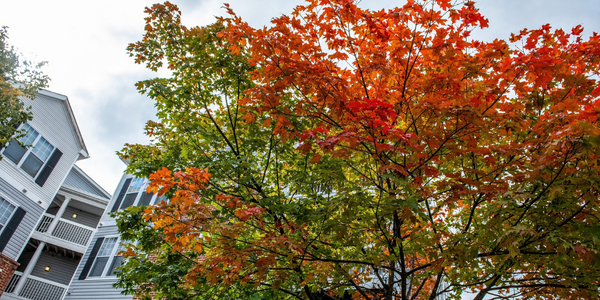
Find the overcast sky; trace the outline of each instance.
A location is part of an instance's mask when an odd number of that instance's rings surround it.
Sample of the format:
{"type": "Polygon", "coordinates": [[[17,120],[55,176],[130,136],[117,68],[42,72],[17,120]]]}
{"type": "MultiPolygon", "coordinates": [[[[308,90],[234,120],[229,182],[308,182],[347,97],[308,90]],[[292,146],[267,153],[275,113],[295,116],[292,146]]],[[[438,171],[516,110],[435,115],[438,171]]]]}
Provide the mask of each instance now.
{"type": "MultiPolygon", "coordinates": [[[[157,1],[127,0],[79,1],[73,0],[1,0],[0,5],[0,25],[9,26],[9,43],[17,47],[27,59],[50,62],[44,70],[51,78],[49,90],[68,96],[91,157],[77,163],[88,174],[109,192],[113,193],[125,167],[115,154],[126,143],[146,143],[150,140],[143,135],[143,128],[146,121],[154,118],[155,111],[151,100],[137,93],[133,83],[156,75],[135,64],[127,55],[125,49],[128,43],[137,41],[143,35],[144,19],[143,9],[157,1]]],[[[554,28],[569,29],[579,24],[584,26],[586,35],[590,35],[593,31],[600,32],[600,0],[479,0],[476,4],[490,21],[490,28],[476,33],[475,37],[485,40],[504,39],[523,28],[533,29],[549,22],[554,28]]],[[[273,17],[290,13],[295,5],[302,2],[297,0],[229,0],[231,7],[253,26],[265,26],[273,17]]],[[[172,0],[183,12],[183,21],[186,26],[204,25],[214,22],[214,15],[223,15],[222,0],[172,0]]],[[[361,6],[373,9],[387,8],[403,4],[403,0],[363,0],[361,6]]]]}

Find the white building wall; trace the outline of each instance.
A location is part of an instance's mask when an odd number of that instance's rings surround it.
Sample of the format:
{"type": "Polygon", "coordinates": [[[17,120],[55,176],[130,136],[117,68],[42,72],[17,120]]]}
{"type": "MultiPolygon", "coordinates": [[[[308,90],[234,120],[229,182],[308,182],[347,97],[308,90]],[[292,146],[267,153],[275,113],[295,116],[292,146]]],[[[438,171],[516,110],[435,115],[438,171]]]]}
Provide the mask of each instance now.
{"type": "Polygon", "coordinates": [[[25,104],[32,106],[32,111],[34,116],[33,120],[28,123],[55,147],[59,149],[63,154],[52,172],[43,187],[35,183],[33,178],[24,171],[16,166],[13,162],[6,158],[0,161],[0,170],[24,187],[34,201],[43,201],[42,205],[45,209],[52,201],[63,181],[80,155],[80,146],[67,109],[64,102],[65,100],[54,98],[40,93],[34,101],[26,98],[22,98],[25,104]]]}

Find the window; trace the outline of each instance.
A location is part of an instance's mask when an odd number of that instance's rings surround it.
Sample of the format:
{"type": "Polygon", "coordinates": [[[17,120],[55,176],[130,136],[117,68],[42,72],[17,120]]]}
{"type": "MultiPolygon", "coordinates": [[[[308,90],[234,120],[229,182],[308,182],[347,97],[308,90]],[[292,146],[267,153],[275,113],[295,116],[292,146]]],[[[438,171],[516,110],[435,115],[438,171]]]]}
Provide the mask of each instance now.
{"type": "Polygon", "coordinates": [[[155,199],[155,194],[151,192],[150,193],[146,192],[147,184],[145,178],[127,178],[122,185],[119,193],[114,202],[111,212],[114,212],[120,209],[124,209],[131,206],[146,206],[151,204],[153,199],[155,199]]]}
{"type": "Polygon", "coordinates": [[[121,255],[117,255],[120,253],[126,251],[125,247],[121,244],[120,244],[116,252],[109,269],[107,271],[105,275],[108,276],[116,276],[117,271],[116,268],[120,266],[122,262],[124,257],[121,255]]]}
{"type": "Polygon", "coordinates": [[[154,203],[154,205],[160,204],[162,201],[163,203],[163,201],[168,203],[169,200],[163,195],[164,196],[157,197],[154,203]]]}
{"type": "Polygon", "coordinates": [[[116,276],[116,268],[121,265],[123,258],[124,257],[117,254],[125,250],[123,246],[118,243],[118,237],[112,237],[104,239],[100,248],[96,256],[92,267],[89,273],[89,277],[97,277],[116,276]]]}
{"type": "Polygon", "coordinates": [[[36,178],[42,167],[48,160],[56,148],[51,144],[34,129],[29,124],[25,123],[20,127],[26,131],[26,135],[20,138],[19,141],[26,145],[34,145],[30,150],[19,145],[16,141],[12,141],[2,154],[6,157],[22,169],[33,178],[36,178]]]}
{"type": "Polygon", "coordinates": [[[122,209],[135,205],[140,206],[144,206],[149,204],[154,195],[153,193],[149,193],[145,192],[147,186],[145,183],[145,179],[141,178],[134,178],[131,183],[127,190],[126,195],[120,207],[122,209]]]}
{"type": "Polygon", "coordinates": [[[4,198],[0,197],[0,231],[5,226],[10,219],[10,217],[15,209],[15,206],[6,200],[4,198]]]}

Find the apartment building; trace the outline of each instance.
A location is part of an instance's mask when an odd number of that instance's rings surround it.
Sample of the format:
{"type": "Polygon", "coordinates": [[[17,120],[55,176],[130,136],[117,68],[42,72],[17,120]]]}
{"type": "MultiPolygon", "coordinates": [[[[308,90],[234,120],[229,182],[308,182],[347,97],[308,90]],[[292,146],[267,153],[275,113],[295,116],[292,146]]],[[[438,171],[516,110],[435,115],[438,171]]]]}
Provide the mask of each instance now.
{"type": "Polygon", "coordinates": [[[32,108],[33,120],[18,127],[28,132],[20,141],[33,147],[25,148],[14,142],[0,150],[0,226],[0,299],[58,300],[63,298],[69,283],[84,253],[91,242],[91,238],[111,196],[74,164],[79,160],[90,158],[67,97],[50,91],[41,90],[34,101],[23,97],[24,103],[32,108]]]}
{"type": "Polygon", "coordinates": [[[131,206],[144,206],[157,203],[165,199],[145,191],[149,180],[141,178],[136,178],[125,173],[121,179],[105,213],[100,220],[100,224],[72,280],[64,299],[69,300],[120,299],[133,299],[132,295],[122,295],[120,290],[112,286],[117,280],[115,268],[119,266],[123,258],[117,254],[121,251],[120,240],[115,219],[108,214],[131,206]]]}

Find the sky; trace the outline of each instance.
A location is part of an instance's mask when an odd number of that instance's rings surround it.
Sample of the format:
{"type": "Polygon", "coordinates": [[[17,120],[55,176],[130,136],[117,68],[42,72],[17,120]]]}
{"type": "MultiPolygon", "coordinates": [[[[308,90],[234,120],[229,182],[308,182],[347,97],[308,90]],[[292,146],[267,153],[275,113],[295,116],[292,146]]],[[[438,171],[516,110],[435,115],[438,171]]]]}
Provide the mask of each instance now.
{"type": "MultiPolygon", "coordinates": [[[[9,43],[17,48],[29,60],[49,62],[43,70],[51,79],[48,90],[68,96],[91,158],[77,162],[82,169],[112,195],[125,167],[115,154],[126,143],[149,143],[143,133],[144,123],[150,119],[156,119],[152,101],[136,91],[134,85],[137,81],[162,75],[151,72],[136,64],[126,53],[127,44],[137,41],[142,37],[144,25],[144,8],[158,1],[126,0],[83,1],[79,0],[0,0],[0,25],[9,26],[9,43]]],[[[478,0],[475,4],[489,20],[489,28],[474,33],[473,37],[489,42],[495,38],[504,39],[524,28],[534,29],[548,23],[554,28],[562,28],[568,31],[578,24],[585,28],[584,34],[589,35],[593,32],[600,32],[600,0],[478,0]]],[[[300,0],[171,0],[181,8],[183,24],[189,26],[212,24],[216,15],[224,15],[223,2],[227,1],[234,11],[253,26],[258,27],[266,26],[273,17],[290,13],[300,0]]],[[[360,5],[372,9],[389,8],[402,5],[403,0],[363,0],[360,5]]]]}

